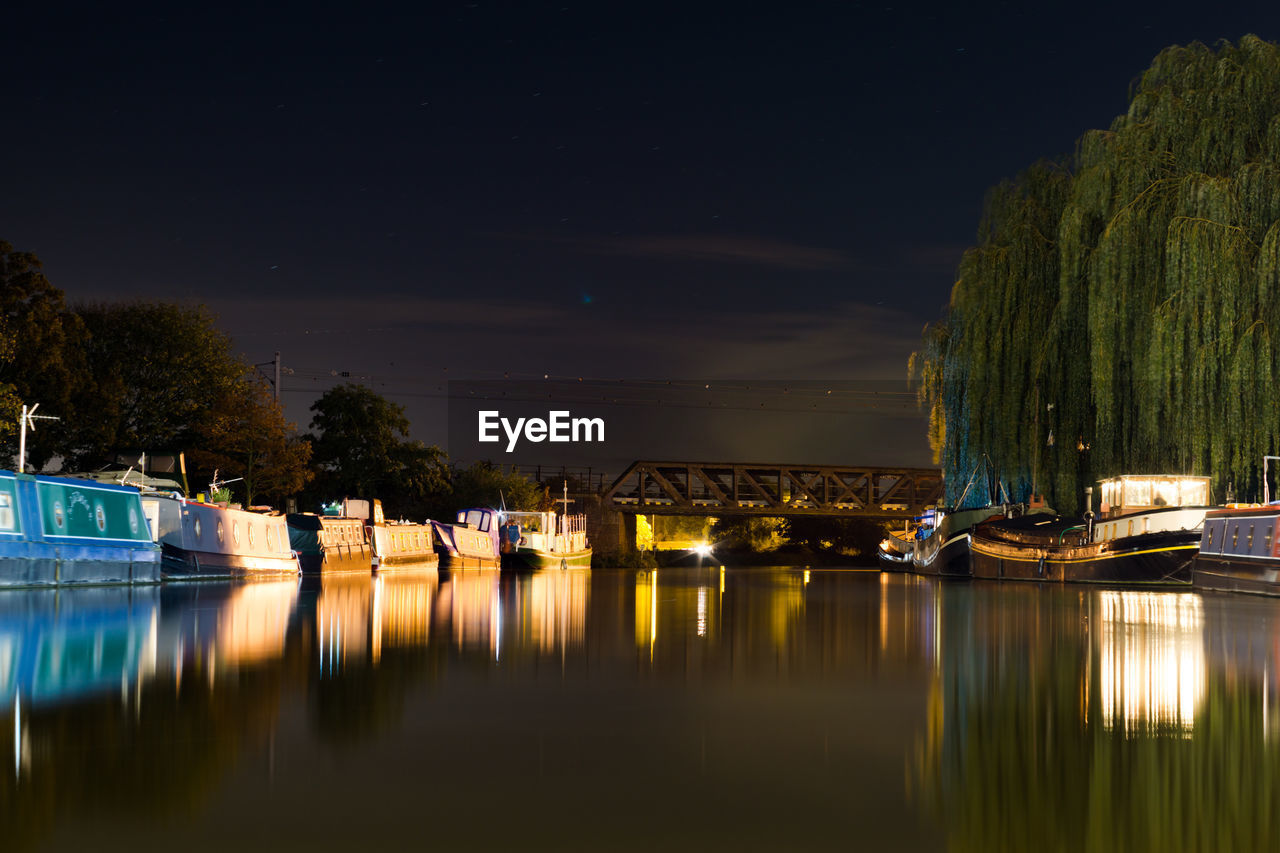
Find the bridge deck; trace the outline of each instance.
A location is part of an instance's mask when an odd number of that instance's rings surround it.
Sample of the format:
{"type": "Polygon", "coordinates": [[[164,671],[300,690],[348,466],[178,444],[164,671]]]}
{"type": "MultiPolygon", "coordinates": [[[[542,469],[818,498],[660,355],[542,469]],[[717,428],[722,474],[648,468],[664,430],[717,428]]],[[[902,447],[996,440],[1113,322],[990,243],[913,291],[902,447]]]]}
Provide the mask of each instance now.
{"type": "Polygon", "coordinates": [[[839,466],[831,465],[767,465],[746,463],[666,462],[636,461],[605,491],[603,503],[619,511],[645,514],[716,515],[811,515],[861,517],[902,518],[921,514],[926,507],[941,500],[943,485],[940,469],[839,466]]]}

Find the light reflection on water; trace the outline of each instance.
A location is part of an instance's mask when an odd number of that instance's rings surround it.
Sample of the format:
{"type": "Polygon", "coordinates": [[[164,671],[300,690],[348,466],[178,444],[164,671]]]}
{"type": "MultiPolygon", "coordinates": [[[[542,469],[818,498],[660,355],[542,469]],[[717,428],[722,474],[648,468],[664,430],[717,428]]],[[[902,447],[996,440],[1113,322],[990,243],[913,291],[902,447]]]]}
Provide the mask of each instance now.
{"type": "Polygon", "coordinates": [[[1272,848],[1271,795],[1280,788],[1280,746],[1275,699],[1280,602],[1245,597],[1051,586],[950,583],[870,572],[715,568],[522,574],[427,569],[254,584],[187,584],[147,590],[97,589],[0,593],[0,732],[0,815],[14,849],[79,849],[111,839],[132,850],[169,848],[178,830],[186,848],[220,850],[231,843],[316,849],[417,844],[430,803],[433,842],[445,848],[826,848],[851,842],[902,849],[1272,848]],[[350,813],[378,814],[376,824],[344,822],[350,813]],[[655,804],[637,824],[635,803],[655,804]]]}

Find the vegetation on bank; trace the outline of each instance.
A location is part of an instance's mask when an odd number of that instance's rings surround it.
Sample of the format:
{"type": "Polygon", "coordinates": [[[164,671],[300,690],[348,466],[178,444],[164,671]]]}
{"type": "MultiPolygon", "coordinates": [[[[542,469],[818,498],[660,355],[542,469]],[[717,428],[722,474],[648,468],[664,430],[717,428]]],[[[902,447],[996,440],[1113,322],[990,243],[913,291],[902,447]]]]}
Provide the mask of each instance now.
{"type": "Polygon", "coordinates": [[[312,405],[311,433],[300,434],[254,369],[233,351],[231,339],[218,329],[206,308],[144,302],[67,305],[63,293],[48,281],[37,257],[0,240],[0,455],[6,468],[17,454],[20,406],[41,402],[40,413],[58,416],[27,436],[28,469],[67,472],[97,470],[118,451],[186,451],[190,486],[200,492],[217,471],[221,479],[241,478],[229,486],[235,501],[278,504],[296,495],[303,510],[343,496],[381,498],[390,517],[449,517],[459,505],[505,505],[514,509],[536,509],[550,500],[541,487],[517,473],[483,463],[464,469],[449,465],[443,450],[409,438],[409,422],[402,407],[359,385],[344,385],[329,390],[312,405]]]}
{"type": "MultiPolygon", "coordinates": [[[[1280,347],[1272,343],[1280,316],[1280,47],[1247,35],[1238,42],[1167,48],[1134,85],[1129,109],[1106,130],[1090,131],[1079,139],[1074,157],[1038,163],[989,193],[976,245],[963,256],[945,320],[929,327],[912,365],[931,416],[930,439],[954,502],[985,453],[993,460],[1017,500],[1038,489],[1060,510],[1078,509],[1083,487],[1120,473],[1165,472],[1212,475],[1218,500],[1231,483],[1239,496],[1260,495],[1260,457],[1277,451],[1280,401],[1272,392],[1280,378],[1280,347]]],[[[969,502],[988,498],[979,488],[969,502]]]]}

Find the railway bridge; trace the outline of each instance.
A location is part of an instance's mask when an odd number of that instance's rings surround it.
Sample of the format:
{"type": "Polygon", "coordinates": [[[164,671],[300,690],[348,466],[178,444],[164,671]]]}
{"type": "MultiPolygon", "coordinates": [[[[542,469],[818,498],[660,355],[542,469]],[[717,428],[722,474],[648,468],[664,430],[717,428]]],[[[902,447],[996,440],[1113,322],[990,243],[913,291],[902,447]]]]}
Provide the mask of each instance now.
{"type": "Polygon", "coordinates": [[[644,461],[635,461],[601,495],[602,508],[622,513],[652,515],[721,516],[741,515],[854,517],[883,519],[902,519],[919,515],[942,498],[943,484],[941,469],[925,468],[736,463],[644,461]]]}

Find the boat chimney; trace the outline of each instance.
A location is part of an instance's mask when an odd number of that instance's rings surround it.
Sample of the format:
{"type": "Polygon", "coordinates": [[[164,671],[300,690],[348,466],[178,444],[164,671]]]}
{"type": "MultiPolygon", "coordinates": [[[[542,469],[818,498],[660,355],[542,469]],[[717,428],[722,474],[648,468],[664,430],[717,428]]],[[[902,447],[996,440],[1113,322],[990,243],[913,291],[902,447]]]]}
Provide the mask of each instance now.
{"type": "Polygon", "coordinates": [[[1093,537],[1094,519],[1094,515],[1092,507],[1093,488],[1090,486],[1085,488],[1085,492],[1086,510],[1084,514],[1084,518],[1086,523],[1086,531],[1087,541],[1092,541],[1093,537]]]}

